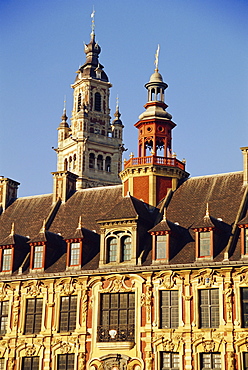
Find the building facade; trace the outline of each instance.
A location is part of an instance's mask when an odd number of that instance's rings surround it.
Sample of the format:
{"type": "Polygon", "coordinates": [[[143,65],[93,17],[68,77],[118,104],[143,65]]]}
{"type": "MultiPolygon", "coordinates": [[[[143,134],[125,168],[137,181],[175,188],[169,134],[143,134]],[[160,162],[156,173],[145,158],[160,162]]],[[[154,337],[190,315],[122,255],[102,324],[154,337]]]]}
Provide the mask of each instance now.
{"type": "Polygon", "coordinates": [[[185,168],[185,161],[178,160],[172,150],[172,130],[175,125],[164,101],[164,90],[168,87],[158,70],[158,64],[147,85],[148,97],[145,109],[135,126],[138,130],[138,155],[125,162],[121,172],[123,123],[117,106],[114,121],[110,125],[109,96],[110,83],[98,59],[100,48],[92,31],[90,43],[85,47],[86,62],[79,70],[74,85],[74,99],[71,124],[68,124],[65,109],[58,130],[58,163],[54,178],[53,194],[17,198],[18,182],[0,177],[0,200],[2,212],[0,218],[0,370],[161,370],[248,369],[248,147],[241,148],[244,160],[244,170],[240,172],[190,178],[185,168]]]}

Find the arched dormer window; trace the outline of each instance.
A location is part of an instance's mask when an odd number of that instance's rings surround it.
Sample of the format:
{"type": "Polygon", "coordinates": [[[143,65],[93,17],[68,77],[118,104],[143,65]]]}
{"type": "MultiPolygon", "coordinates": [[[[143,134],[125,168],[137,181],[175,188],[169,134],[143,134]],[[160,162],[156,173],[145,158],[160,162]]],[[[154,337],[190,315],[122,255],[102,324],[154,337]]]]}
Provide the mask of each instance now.
{"type": "Polygon", "coordinates": [[[102,155],[98,155],[97,160],[97,169],[103,171],[103,156],[102,155]]]}
{"type": "Polygon", "coordinates": [[[79,112],[81,108],[81,102],[82,98],[81,97],[81,93],[79,93],[78,98],[77,108],[77,112],[79,112]]]}
{"type": "Polygon", "coordinates": [[[90,153],[89,156],[89,168],[93,169],[95,166],[95,154],[94,153],[90,153]]]}
{"type": "Polygon", "coordinates": [[[111,157],[107,156],[105,162],[105,168],[106,172],[111,172],[111,157]]]}
{"type": "Polygon", "coordinates": [[[116,237],[112,237],[107,239],[107,262],[116,262],[117,260],[117,239],[116,237]]]}
{"type": "Polygon", "coordinates": [[[94,98],[95,96],[94,103],[94,109],[95,111],[99,111],[100,113],[101,109],[101,94],[98,92],[96,92],[94,98]]]}

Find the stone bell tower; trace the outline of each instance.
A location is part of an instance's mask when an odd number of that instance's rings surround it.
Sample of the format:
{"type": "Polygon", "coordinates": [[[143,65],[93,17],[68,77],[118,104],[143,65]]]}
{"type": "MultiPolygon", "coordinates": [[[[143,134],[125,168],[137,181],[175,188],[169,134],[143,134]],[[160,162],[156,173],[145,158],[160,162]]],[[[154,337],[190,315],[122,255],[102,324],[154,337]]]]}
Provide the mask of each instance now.
{"type": "MultiPolygon", "coordinates": [[[[77,175],[76,186],[77,189],[107,185],[120,184],[119,172],[121,171],[123,146],[122,139],[123,126],[119,118],[121,116],[117,107],[116,118],[111,125],[110,118],[109,98],[111,85],[105,72],[103,66],[99,61],[99,55],[102,50],[95,40],[94,23],[94,15],[92,21],[92,29],[90,41],[85,47],[86,61],[78,70],[75,81],[72,85],[74,92],[71,125],[67,124],[67,117],[65,107],[63,113],[62,120],[58,128],[58,147],[55,149],[57,153],[57,172],[61,174],[69,172],[77,175]]],[[[54,176],[55,182],[58,176],[54,176]]]]}
{"type": "Polygon", "coordinates": [[[135,125],[139,131],[138,144],[138,157],[131,156],[129,160],[124,163],[124,169],[120,174],[123,184],[123,195],[129,194],[150,204],[156,206],[160,200],[166,196],[168,190],[175,190],[180,179],[186,178],[190,175],[185,171],[185,162],[177,159],[175,154],[172,153],[172,129],[177,125],[172,121],[172,117],[166,110],[167,106],[164,101],[165,89],[169,86],[163,80],[162,76],[158,71],[158,52],[157,50],[155,64],[156,66],[155,71],[151,76],[149,81],[145,86],[148,91],[148,100],[144,107],[146,110],[139,116],[139,120],[135,125]]]}

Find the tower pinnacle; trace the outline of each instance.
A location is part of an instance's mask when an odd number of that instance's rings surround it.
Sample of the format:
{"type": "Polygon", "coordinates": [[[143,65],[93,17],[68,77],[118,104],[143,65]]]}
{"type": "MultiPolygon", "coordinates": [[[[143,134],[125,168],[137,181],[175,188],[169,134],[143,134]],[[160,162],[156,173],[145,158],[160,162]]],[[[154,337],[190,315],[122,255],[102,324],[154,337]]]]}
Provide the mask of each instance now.
{"type": "Polygon", "coordinates": [[[160,45],[158,44],[157,50],[155,56],[155,63],[154,61],[155,67],[155,72],[158,72],[158,67],[159,57],[160,45]]]}

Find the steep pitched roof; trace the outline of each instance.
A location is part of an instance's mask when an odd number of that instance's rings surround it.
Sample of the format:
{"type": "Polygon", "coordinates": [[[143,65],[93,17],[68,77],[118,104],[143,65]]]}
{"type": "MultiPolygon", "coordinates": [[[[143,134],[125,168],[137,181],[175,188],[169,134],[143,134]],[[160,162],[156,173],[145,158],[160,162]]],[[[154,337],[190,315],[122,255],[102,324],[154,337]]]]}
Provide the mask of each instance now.
{"type": "Polygon", "coordinates": [[[79,217],[81,216],[82,227],[89,230],[99,232],[100,228],[96,220],[102,217],[106,211],[112,207],[122,199],[122,185],[117,185],[115,186],[110,186],[95,188],[84,189],[78,191],[69,198],[67,202],[61,205],[57,215],[50,229],[50,231],[61,234],[65,239],[69,239],[73,237],[78,226],[79,217]]]}
{"type": "Polygon", "coordinates": [[[35,237],[39,232],[42,226],[43,222],[49,215],[53,211],[52,198],[52,194],[47,195],[35,196],[20,198],[16,200],[4,211],[0,217],[0,240],[1,242],[8,236],[12,226],[13,221],[15,225],[15,233],[23,236],[27,236],[31,238],[35,237]]]}

